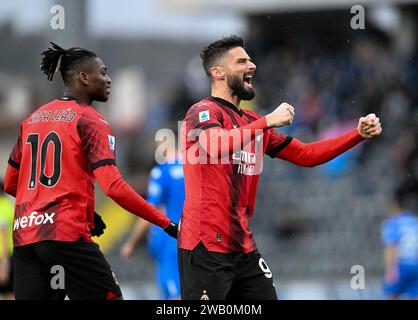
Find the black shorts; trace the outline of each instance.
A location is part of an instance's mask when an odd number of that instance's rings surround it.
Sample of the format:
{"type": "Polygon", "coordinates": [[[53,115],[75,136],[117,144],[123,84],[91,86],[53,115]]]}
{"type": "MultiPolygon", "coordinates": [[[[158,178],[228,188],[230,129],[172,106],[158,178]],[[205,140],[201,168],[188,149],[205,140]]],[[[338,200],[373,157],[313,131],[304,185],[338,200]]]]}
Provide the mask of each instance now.
{"type": "Polygon", "coordinates": [[[220,253],[208,251],[200,241],[199,244],[192,250],[179,249],[179,254],[178,252],[181,290],[181,299],[187,300],[277,300],[277,294],[274,286],[272,274],[266,263],[257,250],[247,254],[239,253],[220,253]]]}
{"type": "Polygon", "coordinates": [[[71,300],[93,300],[122,299],[122,294],[114,274],[97,244],[90,242],[79,241],[75,242],[44,241],[37,243],[14,248],[13,262],[14,272],[14,291],[16,300],[61,300],[67,296],[71,300]]]}

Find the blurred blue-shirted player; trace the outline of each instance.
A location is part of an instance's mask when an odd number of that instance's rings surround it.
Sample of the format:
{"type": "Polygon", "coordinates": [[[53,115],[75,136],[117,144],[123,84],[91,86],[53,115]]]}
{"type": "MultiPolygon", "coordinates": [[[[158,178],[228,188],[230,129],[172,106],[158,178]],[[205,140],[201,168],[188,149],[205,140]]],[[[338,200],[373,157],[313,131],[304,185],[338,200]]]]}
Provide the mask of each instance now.
{"type": "MultiPolygon", "coordinates": [[[[180,285],[177,254],[177,243],[176,239],[172,238],[161,229],[152,225],[145,220],[140,219],[135,226],[130,237],[121,249],[121,254],[124,258],[128,258],[134,250],[137,244],[145,234],[150,226],[150,232],[148,238],[148,249],[151,255],[155,258],[156,264],[156,273],[157,281],[163,293],[163,299],[180,299],[180,285]]],[[[169,161],[165,164],[155,165],[151,171],[149,180],[147,201],[157,207],[164,207],[164,211],[172,221],[179,222],[181,215],[185,196],[183,166],[177,157],[173,161],[169,161]]]]}
{"type": "Polygon", "coordinates": [[[392,211],[392,216],[384,221],[381,232],[384,246],[385,270],[384,293],[388,298],[395,299],[403,297],[414,299],[418,299],[418,218],[415,212],[408,210],[407,199],[412,200],[418,199],[418,190],[402,190],[406,188],[400,188],[396,193],[395,206],[392,211]]]}

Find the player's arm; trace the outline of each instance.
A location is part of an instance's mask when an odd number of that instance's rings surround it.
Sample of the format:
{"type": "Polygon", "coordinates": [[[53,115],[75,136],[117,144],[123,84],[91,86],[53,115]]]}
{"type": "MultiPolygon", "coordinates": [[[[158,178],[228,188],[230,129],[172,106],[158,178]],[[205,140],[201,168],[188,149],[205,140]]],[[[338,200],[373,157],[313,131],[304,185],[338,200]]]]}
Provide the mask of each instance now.
{"type": "Polygon", "coordinates": [[[275,157],[286,160],[294,164],[307,167],[311,167],[322,164],[336,157],[354,146],[363,140],[363,139],[358,133],[357,129],[354,129],[347,133],[334,138],[319,141],[310,143],[305,143],[295,138],[293,138],[287,146],[275,154],[275,157]]]}
{"type": "Polygon", "coordinates": [[[105,165],[94,170],[94,175],[105,194],[110,197],[119,205],[126,210],[162,228],[172,236],[176,235],[173,228],[177,229],[177,225],[173,222],[164,214],[141,197],[122,177],[116,165],[105,165]]]}
{"type": "Polygon", "coordinates": [[[143,240],[151,225],[148,221],[141,218],[139,218],[136,222],[134,227],[128,240],[126,241],[128,242],[135,248],[138,244],[139,242],[143,240]]]}
{"type": "Polygon", "coordinates": [[[128,259],[132,254],[137,246],[140,242],[145,236],[149,229],[151,224],[147,221],[143,219],[139,218],[136,222],[132,231],[129,237],[126,241],[122,246],[120,252],[121,256],[125,259],[128,259]]]}
{"type": "MultiPolygon", "coordinates": [[[[163,211],[163,205],[166,199],[167,183],[167,176],[166,171],[162,167],[157,165],[158,166],[154,166],[150,173],[150,177],[148,185],[148,190],[147,201],[156,207],[163,211]]],[[[129,258],[134,251],[140,241],[143,240],[150,227],[150,223],[143,219],[139,218],[134,227],[127,241],[123,245],[121,249],[121,256],[126,259],[129,258]]]]}
{"type": "Polygon", "coordinates": [[[398,263],[398,248],[400,240],[400,236],[398,228],[396,222],[390,219],[385,221],[382,225],[381,230],[381,236],[384,247],[383,252],[384,263],[385,269],[385,281],[389,282],[393,282],[397,280],[399,276],[397,267],[398,263]]]}
{"type": "Polygon", "coordinates": [[[4,191],[10,195],[16,197],[17,190],[19,177],[22,149],[21,137],[22,133],[22,129],[21,127],[18,139],[11,153],[9,158],[7,167],[4,180],[4,191]]]}
{"type": "Polygon", "coordinates": [[[198,112],[206,108],[204,107],[193,111],[186,118],[186,122],[191,121],[199,124],[193,127],[199,130],[198,139],[200,147],[212,158],[217,159],[230,154],[237,150],[241,149],[243,145],[246,145],[258,135],[263,133],[266,130],[273,127],[279,127],[290,124],[293,120],[294,114],[294,108],[286,103],[283,103],[271,113],[252,122],[245,126],[228,130],[222,128],[221,119],[216,119],[216,112],[212,112],[216,121],[205,122],[198,118],[198,112]]]}
{"type": "Polygon", "coordinates": [[[19,175],[19,169],[18,169],[14,167],[9,163],[6,170],[4,181],[4,191],[8,194],[14,197],[16,197],[19,175]]]}
{"type": "Polygon", "coordinates": [[[229,130],[217,127],[212,127],[200,132],[198,141],[200,146],[204,152],[214,159],[218,159],[230,154],[237,150],[241,149],[242,145],[248,144],[257,134],[261,134],[268,128],[267,125],[266,118],[263,117],[245,126],[229,130]]]}
{"type": "Polygon", "coordinates": [[[384,247],[384,251],[383,256],[384,254],[385,274],[385,280],[389,282],[391,282],[397,279],[398,275],[397,271],[398,257],[398,246],[396,245],[388,245],[384,247]]]}
{"type": "Polygon", "coordinates": [[[274,155],[277,158],[283,159],[300,166],[311,167],[322,164],[331,160],[353,147],[365,139],[372,138],[379,135],[382,131],[379,120],[377,117],[369,115],[368,117],[360,117],[358,127],[348,132],[337,137],[310,143],[305,143],[295,138],[294,138],[283,148],[274,155]]]}
{"type": "Polygon", "coordinates": [[[169,220],[168,217],[144,200],[123,178],[120,173],[115,161],[115,142],[109,126],[103,121],[98,121],[98,119],[88,115],[85,115],[78,120],[77,128],[85,155],[89,163],[94,175],[105,194],[113,199],[119,205],[126,210],[162,228],[173,237],[177,237],[177,225],[169,220]]]}

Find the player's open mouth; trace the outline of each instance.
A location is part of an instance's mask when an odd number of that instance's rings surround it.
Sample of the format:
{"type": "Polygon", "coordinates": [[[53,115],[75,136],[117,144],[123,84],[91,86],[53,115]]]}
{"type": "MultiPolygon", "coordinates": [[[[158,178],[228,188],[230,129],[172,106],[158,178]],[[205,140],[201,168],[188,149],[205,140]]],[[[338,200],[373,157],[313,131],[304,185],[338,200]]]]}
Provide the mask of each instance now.
{"type": "Polygon", "coordinates": [[[251,86],[253,85],[251,83],[252,79],[252,75],[244,75],[243,80],[244,82],[251,86]]]}

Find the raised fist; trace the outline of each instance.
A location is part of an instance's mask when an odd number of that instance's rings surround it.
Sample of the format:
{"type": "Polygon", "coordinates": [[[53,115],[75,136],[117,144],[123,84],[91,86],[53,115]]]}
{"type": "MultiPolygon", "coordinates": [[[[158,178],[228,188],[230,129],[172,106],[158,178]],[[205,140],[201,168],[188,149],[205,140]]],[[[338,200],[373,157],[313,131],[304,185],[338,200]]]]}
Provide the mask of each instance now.
{"type": "Polygon", "coordinates": [[[282,103],[271,113],[266,116],[266,120],[268,128],[269,127],[279,127],[287,125],[290,125],[293,121],[295,114],[294,108],[290,105],[286,103],[282,103]]]}
{"type": "Polygon", "coordinates": [[[359,134],[364,138],[369,139],[378,136],[382,131],[380,120],[374,113],[371,113],[366,116],[359,119],[358,128],[359,134]]]}

